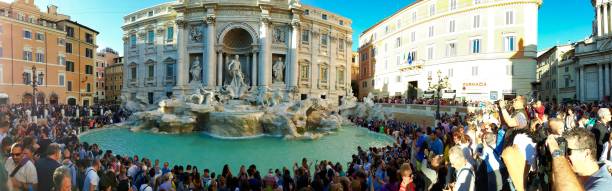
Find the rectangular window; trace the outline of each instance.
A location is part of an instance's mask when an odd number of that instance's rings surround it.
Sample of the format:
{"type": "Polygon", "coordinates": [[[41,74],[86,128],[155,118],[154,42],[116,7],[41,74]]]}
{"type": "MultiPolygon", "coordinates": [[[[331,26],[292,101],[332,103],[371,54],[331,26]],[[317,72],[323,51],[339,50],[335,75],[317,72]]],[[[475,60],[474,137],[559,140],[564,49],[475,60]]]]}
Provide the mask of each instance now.
{"type": "Polygon", "coordinates": [[[343,26],[344,25],[344,21],[343,20],[339,20],[339,25],[343,26]]]}
{"type": "Polygon", "coordinates": [[[482,0],[474,0],[473,3],[476,4],[480,4],[482,0]]]}
{"type": "Polygon", "coordinates": [[[151,16],[153,16],[153,11],[149,11],[148,14],[149,18],[151,16]]]}
{"type": "Polygon", "coordinates": [[[69,43],[64,44],[66,45],[66,53],[72,53],[72,45],[73,44],[69,43]]]}
{"type": "Polygon", "coordinates": [[[433,47],[428,47],[428,60],[432,60],[434,56],[434,47],[432,46],[433,47]]]}
{"type": "Polygon", "coordinates": [[[473,28],[475,29],[480,28],[480,15],[475,15],[473,18],[473,28]]]}
{"type": "Polygon", "coordinates": [[[40,41],[44,40],[44,34],[40,33],[36,33],[36,40],[42,40],[40,41]]]}
{"type": "Polygon", "coordinates": [[[309,65],[307,64],[302,64],[300,70],[300,77],[302,81],[308,81],[309,67],[309,65]]]}
{"type": "Polygon", "coordinates": [[[470,49],[472,54],[475,54],[480,53],[480,48],[481,42],[480,44],[480,39],[473,39],[472,41],[471,39],[470,45],[470,49]]]}
{"type": "Polygon", "coordinates": [[[149,80],[153,80],[154,76],[154,71],[155,73],[154,69],[154,65],[150,64],[149,66],[148,64],[148,78],[149,80]]]}
{"type": "Polygon", "coordinates": [[[339,39],[338,44],[338,48],[340,51],[344,51],[345,44],[344,43],[344,39],[339,39]]]}
{"type": "Polygon", "coordinates": [[[302,33],[302,44],[309,44],[310,30],[304,30],[302,33]]]}
{"type": "Polygon", "coordinates": [[[24,34],[23,32],[24,36],[24,38],[27,39],[32,39],[32,35],[31,31],[24,30],[24,34]]]}
{"type": "Polygon", "coordinates": [[[396,48],[402,47],[401,46],[401,37],[397,37],[396,40],[396,48]]]}
{"type": "Polygon", "coordinates": [[[569,66],[565,66],[564,69],[566,73],[569,72],[569,66]]]}
{"type": "Polygon", "coordinates": [[[429,10],[429,16],[434,16],[435,14],[435,4],[431,4],[429,10]]]}
{"type": "Polygon", "coordinates": [[[565,80],[564,84],[565,82],[565,86],[563,87],[569,87],[570,85],[570,80],[567,76],[564,80],[565,80]]]}
{"type": "Polygon", "coordinates": [[[131,67],[131,79],[132,81],[136,81],[137,75],[137,70],[135,66],[131,67]]]}
{"type": "Polygon", "coordinates": [[[174,73],[174,64],[166,64],[166,80],[173,81],[175,80],[174,73]]]}
{"type": "Polygon", "coordinates": [[[454,76],[454,72],[453,68],[449,68],[448,71],[448,77],[453,77],[454,76]]]}
{"type": "Polygon", "coordinates": [[[44,61],[44,53],[36,53],[36,62],[43,63],[44,61]]]}
{"type": "Polygon", "coordinates": [[[449,2],[450,6],[450,9],[451,11],[456,9],[457,7],[457,0],[450,0],[450,4],[449,2]]]}
{"type": "Polygon", "coordinates": [[[91,58],[93,58],[93,50],[88,48],[84,49],[86,50],[86,57],[91,58]]]}
{"type": "Polygon", "coordinates": [[[472,76],[478,76],[478,66],[472,66],[472,76]]]}
{"type": "Polygon", "coordinates": [[[131,34],[130,37],[130,45],[132,46],[136,46],[137,38],[136,39],[136,34],[131,34]]]}
{"type": "Polygon", "coordinates": [[[415,42],[416,38],[416,31],[412,31],[414,32],[411,32],[411,42],[415,42]]]}
{"type": "Polygon", "coordinates": [[[67,91],[72,91],[72,81],[67,81],[67,91]]]}
{"type": "Polygon", "coordinates": [[[320,74],[321,82],[323,83],[327,83],[328,79],[328,70],[326,66],[321,66],[320,69],[320,74]]]}
{"type": "Polygon", "coordinates": [[[505,15],[505,21],[506,25],[510,25],[514,24],[514,16],[513,11],[507,11],[505,15]]]}
{"type": "Polygon", "coordinates": [[[58,85],[61,86],[65,86],[65,75],[63,74],[59,74],[58,81],[58,85]]]}
{"type": "Polygon", "coordinates": [[[154,31],[152,30],[150,30],[149,32],[148,30],[147,43],[151,44],[154,43],[155,37],[154,31]]]}
{"type": "Polygon", "coordinates": [[[448,43],[446,47],[446,57],[451,57],[456,55],[456,45],[453,41],[453,43],[448,43]]]}
{"type": "Polygon", "coordinates": [[[429,30],[428,33],[429,35],[427,36],[432,37],[434,36],[434,26],[429,26],[429,30]]]}
{"type": "Polygon", "coordinates": [[[86,88],[86,92],[91,92],[91,84],[89,83],[87,83],[86,88]]]}
{"type": "Polygon", "coordinates": [[[321,34],[321,45],[323,46],[327,46],[328,44],[328,36],[327,34],[323,34],[322,36],[321,34]]]}
{"type": "Polygon", "coordinates": [[[85,68],[85,73],[90,75],[93,74],[93,66],[89,65],[86,65],[85,68]]]}
{"type": "Polygon", "coordinates": [[[86,42],[92,44],[94,44],[94,39],[92,34],[88,33],[85,34],[86,38],[86,42]]]}
{"type": "Polygon", "coordinates": [[[61,65],[65,65],[66,64],[65,61],[66,63],[65,56],[61,55],[58,55],[58,64],[61,65]]]}
{"type": "Polygon", "coordinates": [[[166,32],[166,36],[167,42],[171,42],[173,41],[174,33],[173,35],[174,31],[174,28],[172,27],[168,27],[166,32]]]}
{"type": "Polygon", "coordinates": [[[512,52],[516,50],[515,45],[515,37],[513,36],[505,36],[504,39],[504,51],[508,52],[512,52]]]}
{"type": "Polygon", "coordinates": [[[451,20],[449,23],[449,33],[454,33],[455,31],[455,20],[451,20]]]}
{"type": "Polygon", "coordinates": [[[307,8],[304,12],[304,15],[309,15],[309,10],[307,8]]]}
{"type": "Polygon", "coordinates": [[[322,18],[323,20],[327,20],[328,18],[327,14],[322,14],[322,18]]]}
{"type": "Polygon", "coordinates": [[[66,28],[66,32],[68,37],[74,37],[74,28],[67,26],[66,28]]]}
{"type": "Polygon", "coordinates": [[[26,51],[28,50],[24,51],[23,59],[27,61],[31,61],[33,60],[32,53],[31,51],[26,51]]]}
{"type": "Polygon", "coordinates": [[[74,72],[74,62],[70,61],[66,61],[66,71],[73,72],[74,72]]]}
{"type": "Polygon", "coordinates": [[[412,22],[416,22],[417,18],[417,14],[418,13],[414,12],[412,14],[412,22]]]}

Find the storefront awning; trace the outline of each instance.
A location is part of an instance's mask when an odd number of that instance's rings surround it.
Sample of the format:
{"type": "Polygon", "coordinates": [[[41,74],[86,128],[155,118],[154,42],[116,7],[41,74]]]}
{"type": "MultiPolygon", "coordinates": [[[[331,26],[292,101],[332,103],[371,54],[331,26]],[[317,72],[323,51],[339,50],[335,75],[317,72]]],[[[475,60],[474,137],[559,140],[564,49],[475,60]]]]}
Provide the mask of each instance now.
{"type": "Polygon", "coordinates": [[[0,99],[5,99],[9,98],[8,94],[4,93],[0,93],[0,99]]]}

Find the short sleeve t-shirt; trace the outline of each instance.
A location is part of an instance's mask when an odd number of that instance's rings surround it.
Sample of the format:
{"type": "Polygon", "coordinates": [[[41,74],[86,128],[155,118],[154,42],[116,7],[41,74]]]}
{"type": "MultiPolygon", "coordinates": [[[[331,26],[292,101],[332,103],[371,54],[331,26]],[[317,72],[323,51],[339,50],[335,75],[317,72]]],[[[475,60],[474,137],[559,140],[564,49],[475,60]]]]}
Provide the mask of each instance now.
{"type": "Polygon", "coordinates": [[[515,116],[518,124],[517,128],[523,128],[527,127],[527,119],[525,115],[526,114],[524,114],[520,112],[518,112],[515,116]]]}
{"type": "MultiPolygon", "coordinates": [[[[18,181],[22,183],[33,184],[38,184],[38,181],[36,169],[35,165],[33,164],[31,160],[28,160],[21,169],[18,170],[14,176],[14,178],[18,181]]],[[[13,171],[19,164],[14,162],[13,158],[12,157],[8,159],[7,159],[5,163],[5,167],[10,177],[10,175],[13,171]]]]}
{"type": "Polygon", "coordinates": [[[609,165],[602,165],[600,169],[587,180],[584,185],[585,189],[589,191],[601,191],[610,190],[610,185],[612,185],[612,176],[608,170],[609,165]]]}

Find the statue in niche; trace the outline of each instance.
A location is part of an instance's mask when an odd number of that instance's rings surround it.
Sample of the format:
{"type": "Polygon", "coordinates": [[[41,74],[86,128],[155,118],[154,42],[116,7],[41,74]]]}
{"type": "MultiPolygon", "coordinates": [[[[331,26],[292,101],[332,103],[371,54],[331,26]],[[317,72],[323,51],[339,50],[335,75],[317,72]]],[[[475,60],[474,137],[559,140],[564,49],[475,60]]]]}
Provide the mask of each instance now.
{"type": "Polygon", "coordinates": [[[231,80],[229,84],[226,85],[225,89],[228,93],[230,97],[235,99],[240,98],[246,94],[243,93],[245,93],[247,89],[246,85],[244,81],[244,75],[242,72],[241,68],[241,64],[239,60],[239,55],[235,55],[235,58],[229,63],[227,67],[229,76],[231,80]]]}
{"type": "Polygon", "coordinates": [[[274,31],[275,31],[274,36],[274,38],[275,42],[282,43],[286,42],[285,41],[285,34],[282,28],[283,27],[276,27],[274,31]]]}
{"type": "Polygon", "coordinates": [[[278,57],[278,60],[274,63],[273,68],[273,72],[274,82],[283,82],[284,77],[284,73],[285,65],[282,59],[282,57],[278,57]]]}
{"type": "Polygon", "coordinates": [[[194,82],[202,80],[201,79],[201,67],[199,59],[199,56],[196,56],[190,68],[190,73],[192,76],[192,80],[189,82],[194,82]]]}
{"type": "Polygon", "coordinates": [[[230,62],[228,66],[229,72],[231,79],[230,85],[233,85],[240,86],[244,85],[244,76],[241,69],[241,63],[239,60],[239,55],[235,55],[235,58],[230,62]]]}
{"type": "Polygon", "coordinates": [[[191,25],[190,32],[190,39],[194,42],[201,42],[202,38],[202,34],[200,30],[200,27],[196,25],[192,26],[191,25]]]}

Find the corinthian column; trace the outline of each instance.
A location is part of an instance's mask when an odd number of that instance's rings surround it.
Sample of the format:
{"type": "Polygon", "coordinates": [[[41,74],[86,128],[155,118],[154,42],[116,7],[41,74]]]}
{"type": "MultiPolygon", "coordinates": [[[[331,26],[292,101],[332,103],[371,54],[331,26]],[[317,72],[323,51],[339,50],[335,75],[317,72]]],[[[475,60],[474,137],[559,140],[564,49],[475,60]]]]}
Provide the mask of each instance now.
{"type": "Polygon", "coordinates": [[[608,35],[610,31],[609,30],[609,23],[608,8],[607,4],[603,4],[603,33],[601,34],[608,35]]]}
{"type": "Polygon", "coordinates": [[[217,62],[217,86],[222,86],[223,80],[223,53],[220,47],[217,54],[218,59],[217,62]]]}
{"type": "Polygon", "coordinates": [[[251,86],[257,86],[257,53],[257,49],[253,50],[252,55],[251,72],[251,82],[252,82],[251,86]]]}
{"type": "Polygon", "coordinates": [[[597,28],[597,36],[601,36],[603,35],[602,30],[602,14],[601,12],[602,6],[596,6],[596,12],[597,18],[596,22],[597,28]]]}
{"type": "Polygon", "coordinates": [[[270,23],[270,19],[267,15],[261,18],[260,35],[260,41],[261,47],[260,56],[261,60],[259,63],[259,75],[258,73],[259,81],[258,85],[263,86],[269,86],[269,80],[271,77],[270,72],[271,68],[268,66],[271,65],[271,39],[269,27],[270,23]]]}
{"type": "Polygon", "coordinates": [[[186,74],[187,74],[186,68],[185,66],[189,64],[188,61],[188,56],[186,53],[186,41],[188,33],[187,34],[186,23],[184,20],[178,19],[180,20],[176,20],[176,24],[178,27],[178,33],[177,37],[178,39],[176,44],[178,49],[177,70],[177,78],[176,85],[174,88],[174,94],[180,97],[184,95],[187,78],[186,74]]]}
{"type": "Polygon", "coordinates": [[[294,14],[294,19],[292,22],[292,32],[290,49],[291,53],[290,61],[288,65],[289,70],[289,83],[288,83],[290,87],[297,87],[298,77],[298,67],[299,41],[300,23],[299,19],[295,18],[299,16],[294,14]]]}
{"type": "Polygon", "coordinates": [[[214,15],[208,15],[206,18],[206,22],[208,26],[207,29],[208,29],[207,34],[207,56],[208,60],[207,60],[205,69],[207,77],[206,78],[205,83],[207,87],[211,88],[215,86],[215,74],[216,70],[215,53],[215,35],[216,37],[215,23],[216,19],[214,15]]]}

